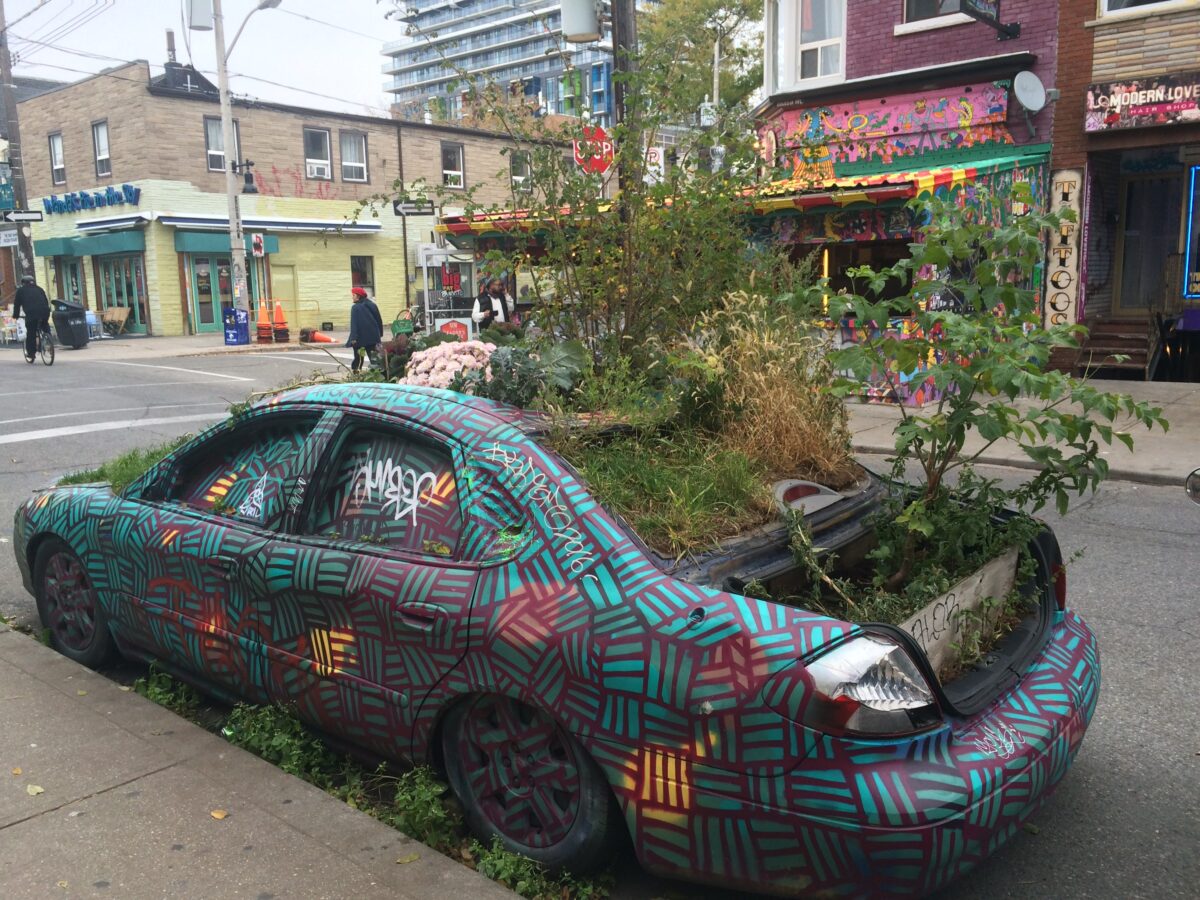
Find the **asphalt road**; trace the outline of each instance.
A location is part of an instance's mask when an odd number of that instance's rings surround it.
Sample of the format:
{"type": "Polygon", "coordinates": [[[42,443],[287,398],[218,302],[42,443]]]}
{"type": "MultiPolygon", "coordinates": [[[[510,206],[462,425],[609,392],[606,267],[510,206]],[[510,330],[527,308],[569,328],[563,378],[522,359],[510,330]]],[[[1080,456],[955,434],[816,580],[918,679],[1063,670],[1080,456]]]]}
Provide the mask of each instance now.
{"type": "MultiPolygon", "coordinates": [[[[1190,503],[1180,489],[1109,483],[1094,497],[1078,502],[1065,519],[1049,516],[1067,555],[1085,551],[1068,569],[1070,601],[1099,633],[1104,681],[1098,710],[1072,771],[1034,821],[1036,828],[1017,834],[1002,851],[939,896],[945,898],[1155,898],[1197,898],[1200,894],[1200,613],[1196,585],[1200,572],[1200,507],[1190,503]]],[[[0,516],[6,517],[33,490],[68,472],[136,446],[149,446],[203,426],[246,395],[327,365],[319,354],[256,354],[164,359],[134,365],[88,360],[85,352],[62,351],[55,367],[26,366],[16,351],[0,351],[6,402],[0,410],[0,516]]],[[[726,896],[637,875],[631,862],[622,866],[618,899],[726,896]]],[[[28,624],[36,618],[32,600],[23,590],[9,548],[0,544],[0,612],[28,624]]],[[[1179,460],[1180,476],[1200,463],[1200,447],[1194,460],[1179,460]]],[[[0,538],[10,542],[8,527],[2,527],[0,538]]]]}

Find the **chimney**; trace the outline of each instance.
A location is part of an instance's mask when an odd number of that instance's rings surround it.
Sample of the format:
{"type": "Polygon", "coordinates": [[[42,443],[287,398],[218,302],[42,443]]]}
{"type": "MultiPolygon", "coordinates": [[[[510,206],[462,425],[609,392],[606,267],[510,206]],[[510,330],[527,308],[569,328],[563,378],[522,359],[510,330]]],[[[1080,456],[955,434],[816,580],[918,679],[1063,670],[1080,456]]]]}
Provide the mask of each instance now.
{"type": "Polygon", "coordinates": [[[166,38],[168,57],[168,62],[173,63],[177,62],[174,34],[173,30],[167,28],[166,33],[166,38]]]}

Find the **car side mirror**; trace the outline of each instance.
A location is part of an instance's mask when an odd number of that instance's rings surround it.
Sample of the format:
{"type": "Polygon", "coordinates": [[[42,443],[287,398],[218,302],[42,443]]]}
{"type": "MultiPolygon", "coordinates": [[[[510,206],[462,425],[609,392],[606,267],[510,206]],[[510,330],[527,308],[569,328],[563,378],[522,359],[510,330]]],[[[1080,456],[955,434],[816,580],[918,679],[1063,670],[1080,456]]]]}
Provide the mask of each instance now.
{"type": "Polygon", "coordinates": [[[1194,502],[1200,504],[1200,467],[1191,473],[1187,478],[1185,484],[1186,491],[1190,499],[1194,502]]]}

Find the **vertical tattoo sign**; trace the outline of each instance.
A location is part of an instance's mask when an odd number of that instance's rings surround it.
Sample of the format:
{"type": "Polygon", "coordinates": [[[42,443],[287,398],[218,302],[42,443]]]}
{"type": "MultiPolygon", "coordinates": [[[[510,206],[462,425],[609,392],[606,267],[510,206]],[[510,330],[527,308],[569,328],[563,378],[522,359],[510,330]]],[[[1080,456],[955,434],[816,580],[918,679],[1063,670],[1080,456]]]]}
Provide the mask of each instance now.
{"type": "Polygon", "coordinates": [[[1073,325],[1079,321],[1081,281],[1083,173],[1079,170],[1068,169],[1055,171],[1052,176],[1052,208],[1055,213],[1062,214],[1069,210],[1073,211],[1075,221],[1062,220],[1057,231],[1051,233],[1047,269],[1047,281],[1045,295],[1044,321],[1047,327],[1066,324],[1073,325]]]}

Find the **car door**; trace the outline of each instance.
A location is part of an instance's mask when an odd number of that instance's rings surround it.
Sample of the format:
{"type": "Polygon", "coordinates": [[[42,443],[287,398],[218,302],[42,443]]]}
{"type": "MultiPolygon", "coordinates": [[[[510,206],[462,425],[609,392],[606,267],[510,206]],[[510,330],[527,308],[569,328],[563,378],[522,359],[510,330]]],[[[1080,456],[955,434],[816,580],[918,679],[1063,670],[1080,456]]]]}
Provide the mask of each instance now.
{"type": "Polygon", "coordinates": [[[166,470],[151,499],[138,502],[136,515],[112,528],[114,550],[128,568],[127,591],[142,620],[138,631],[150,652],[172,666],[188,670],[219,687],[258,703],[270,699],[266,645],[269,623],[262,621],[258,599],[265,591],[269,546],[284,515],[309,441],[320,418],[319,410],[258,413],[217,432],[190,449],[166,470]]]}
{"type": "Polygon", "coordinates": [[[445,438],[412,423],[347,415],[285,536],[272,545],[263,604],[271,621],[271,655],[285,663],[277,701],[294,705],[304,720],[391,757],[408,758],[413,717],[424,695],[465,656],[468,639],[467,622],[477,576],[476,567],[458,561],[464,493],[456,473],[462,470],[461,451],[445,438]]]}

